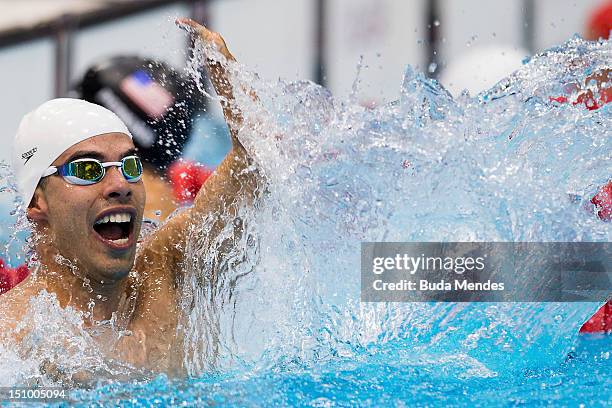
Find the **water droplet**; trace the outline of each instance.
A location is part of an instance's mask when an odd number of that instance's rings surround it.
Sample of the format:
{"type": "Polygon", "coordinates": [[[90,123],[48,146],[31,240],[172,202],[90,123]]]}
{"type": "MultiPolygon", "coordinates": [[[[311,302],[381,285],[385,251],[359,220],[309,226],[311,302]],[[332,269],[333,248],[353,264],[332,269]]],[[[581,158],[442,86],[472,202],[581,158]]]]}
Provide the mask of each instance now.
{"type": "Polygon", "coordinates": [[[440,26],[440,21],[436,19],[433,24],[437,27],[440,26]]]}
{"type": "Polygon", "coordinates": [[[435,62],[431,62],[428,67],[428,71],[429,73],[433,73],[435,72],[437,68],[437,64],[435,62]]]}

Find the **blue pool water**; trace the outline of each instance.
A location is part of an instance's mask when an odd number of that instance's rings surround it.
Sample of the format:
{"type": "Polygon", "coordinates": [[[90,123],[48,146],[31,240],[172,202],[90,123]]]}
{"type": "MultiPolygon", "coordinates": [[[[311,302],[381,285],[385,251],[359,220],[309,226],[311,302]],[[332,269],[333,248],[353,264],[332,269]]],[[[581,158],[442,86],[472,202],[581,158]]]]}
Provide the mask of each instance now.
{"type": "Polygon", "coordinates": [[[610,356],[610,338],[582,338],[577,346],[574,357],[562,363],[517,372],[507,371],[495,376],[481,376],[473,363],[462,361],[461,357],[446,359],[432,356],[428,359],[418,359],[410,352],[412,345],[399,341],[377,350],[364,350],[349,359],[339,357],[332,362],[320,365],[315,363],[308,365],[292,364],[272,370],[252,373],[232,372],[183,381],[171,381],[164,377],[159,377],[150,382],[135,384],[113,384],[90,391],[73,393],[83,406],[135,405],[140,406],[162,405],[215,406],[307,406],[319,407],[342,406],[509,406],[608,406],[612,403],[610,371],[612,367],[610,356]]]}
{"type": "MultiPolygon", "coordinates": [[[[250,125],[239,136],[268,180],[265,193],[254,207],[240,210],[243,232],[220,263],[217,251],[233,233],[234,223],[230,221],[209,252],[205,224],[191,235],[180,302],[188,378],[174,379],[117,366],[91,346],[93,335],[80,327],[82,317],[56,308],[53,297],[41,295],[25,314],[35,333],[27,344],[13,345],[17,351],[0,343],[0,385],[16,385],[34,381],[47,385],[62,385],[62,380],[47,377],[36,368],[49,354],[65,374],[107,371],[98,382],[73,391],[71,405],[201,405],[405,406],[424,405],[509,406],[536,405],[603,406],[612,404],[610,373],[611,336],[579,337],[578,328],[606,301],[574,303],[360,303],[360,243],[364,241],[567,241],[610,241],[612,225],[597,219],[590,198],[612,175],[611,104],[597,110],[552,102],[549,97],[567,94],[567,83],[581,82],[593,72],[610,67],[612,48],[611,42],[589,43],[575,38],[526,62],[523,68],[480,95],[453,98],[435,82],[408,68],[397,101],[371,109],[360,106],[353,99],[337,100],[324,89],[307,82],[269,84],[243,68],[236,70],[234,81],[256,88],[263,108],[251,103],[247,95],[237,95],[250,125]],[[67,335],[75,345],[75,354],[56,353],[64,335],[48,328],[73,327],[67,335]],[[219,268],[221,278],[213,283],[206,278],[212,267],[219,268]]],[[[538,282],[528,271],[517,271],[530,285],[538,282]]]]}

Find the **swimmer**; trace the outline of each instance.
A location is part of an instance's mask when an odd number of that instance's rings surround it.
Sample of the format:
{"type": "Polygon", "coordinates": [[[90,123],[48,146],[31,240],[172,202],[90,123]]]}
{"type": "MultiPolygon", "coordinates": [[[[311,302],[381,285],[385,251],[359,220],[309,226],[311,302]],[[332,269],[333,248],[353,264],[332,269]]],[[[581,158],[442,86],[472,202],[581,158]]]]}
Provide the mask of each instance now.
{"type": "Polygon", "coordinates": [[[209,221],[207,235],[213,238],[221,231],[227,221],[233,222],[240,206],[251,204],[256,197],[261,176],[253,167],[249,155],[236,136],[243,122],[241,113],[236,106],[226,69],[235,60],[221,36],[189,19],[179,19],[176,24],[199,36],[203,42],[218,49],[228,61],[223,63],[207,59],[205,64],[216,91],[220,97],[225,118],[231,133],[233,148],[198,193],[193,206],[174,216],[136,247],[142,223],[146,194],[142,178],[143,169],[130,133],[124,123],[113,113],[101,106],[77,99],[56,99],[46,102],[23,118],[16,135],[13,148],[13,164],[20,195],[28,205],[27,216],[32,223],[36,258],[40,265],[39,271],[2,296],[0,303],[0,334],[19,342],[27,333],[27,326],[16,330],[31,298],[45,291],[54,294],[62,308],[70,307],[87,315],[89,303],[96,302],[86,326],[113,319],[129,334],[121,337],[111,346],[98,340],[100,350],[108,349],[109,357],[125,361],[136,367],[172,374],[184,373],[180,334],[177,329],[179,313],[178,282],[182,279],[184,251],[189,230],[202,227],[204,217],[209,221]]]}

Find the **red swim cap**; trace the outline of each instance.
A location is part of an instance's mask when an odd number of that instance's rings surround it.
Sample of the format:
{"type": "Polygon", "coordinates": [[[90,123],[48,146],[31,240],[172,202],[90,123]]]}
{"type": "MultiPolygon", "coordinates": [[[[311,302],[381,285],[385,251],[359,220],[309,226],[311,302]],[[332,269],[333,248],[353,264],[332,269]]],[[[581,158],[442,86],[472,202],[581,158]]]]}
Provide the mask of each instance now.
{"type": "Polygon", "coordinates": [[[173,187],[175,200],[182,203],[188,203],[193,201],[201,187],[210,175],[212,174],[213,170],[205,166],[189,161],[180,160],[173,163],[168,169],[168,177],[173,187]]]}
{"type": "Polygon", "coordinates": [[[609,38],[610,31],[612,30],[612,2],[608,1],[593,11],[589,18],[587,28],[586,38],[590,40],[596,40],[600,38],[607,39],[609,38]]]}
{"type": "Polygon", "coordinates": [[[580,330],[580,333],[608,333],[612,332],[612,302],[608,302],[599,309],[588,321],[584,323],[580,330]]]}
{"type": "Polygon", "coordinates": [[[610,181],[598,191],[598,192],[590,201],[595,205],[597,210],[597,214],[599,218],[605,221],[612,221],[612,181],[610,181]]]}

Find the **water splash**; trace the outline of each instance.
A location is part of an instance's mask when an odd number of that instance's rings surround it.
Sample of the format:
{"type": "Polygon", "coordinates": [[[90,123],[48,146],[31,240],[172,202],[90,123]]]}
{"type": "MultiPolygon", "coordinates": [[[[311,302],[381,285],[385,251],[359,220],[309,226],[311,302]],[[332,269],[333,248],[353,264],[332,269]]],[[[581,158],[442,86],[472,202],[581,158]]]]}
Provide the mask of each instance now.
{"type": "Polygon", "coordinates": [[[4,317],[2,324],[2,363],[0,367],[0,385],[5,386],[25,385],[30,386],[72,386],[87,387],[97,383],[104,379],[120,379],[143,374],[124,363],[107,358],[109,351],[101,343],[112,349],[113,342],[99,342],[103,331],[110,332],[114,330],[109,323],[106,328],[101,325],[92,329],[86,328],[84,324],[85,318],[83,314],[71,308],[62,308],[55,295],[44,291],[29,299],[22,311],[18,321],[12,322],[13,317],[4,317]],[[4,327],[15,324],[15,330],[8,332],[4,327]],[[94,330],[98,332],[95,336],[91,335],[94,330]]]}
{"type": "Polygon", "coordinates": [[[23,205],[17,194],[16,182],[11,170],[11,166],[3,161],[0,161],[0,215],[0,241],[2,249],[0,252],[0,256],[10,265],[16,266],[29,260],[33,254],[33,244],[29,238],[31,229],[24,210],[23,205]]]}
{"type": "MultiPolygon", "coordinates": [[[[589,74],[609,67],[612,49],[609,42],[589,43],[575,37],[563,45],[532,58],[520,70],[474,98],[464,95],[456,101],[437,83],[408,67],[398,101],[372,109],[332,98],[328,91],[310,82],[266,83],[237,67],[233,73],[239,88],[255,87],[262,105],[253,106],[247,95],[237,95],[248,122],[257,124],[242,131],[240,137],[266,178],[266,193],[253,212],[243,208],[242,220],[248,227],[231,253],[225,265],[214,264],[220,279],[206,277],[225,241],[213,244],[213,252],[202,251],[204,237],[195,232],[189,258],[197,261],[186,265],[191,279],[185,285],[190,301],[186,307],[186,342],[194,351],[185,362],[193,376],[212,368],[221,369],[243,365],[263,368],[312,364],[372,351],[391,341],[408,340],[413,360],[433,355],[451,360],[463,356],[482,364],[485,375],[511,369],[562,363],[571,348],[581,323],[597,309],[598,303],[414,304],[363,304],[359,302],[360,241],[610,241],[610,226],[596,218],[590,198],[612,175],[609,106],[595,111],[550,102],[550,96],[564,95],[569,83],[583,82],[589,74]]],[[[234,236],[233,226],[228,222],[224,239],[234,236]]]]}
{"type": "MultiPolygon", "coordinates": [[[[190,232],[181,303],[184,316],[179,331],[184,335],[185,367],[194,377],[208,371],[297,370],[380,356],[399,343],[395,356],[412,368],[441,369],[455,377],[487,378],[521,369],[561,364],[573,346],[579,325],[597,309],[598,303],[546,304],[505,303],[501,304],[360,304],[359,245],[361,241],[610,241],[610,225],[598,220],[589,199],[610,176],[610,105],[595,111],[550,102],[549,97],[566,93],[566,83],[579,82],[591,73],[609,66],[612,48],[609,42],[589,43],[576,38],[531,59],[523,68],[473,99],[466,94],[455,100],[440,85],[408,67],[398,101],[374,108],[359,107],[354,100],[337,100],[325,89],[307,81],[267,83],[239,65],[232,67],[237,89],[255,89],[261,102],[254,105],[247,93],[236,92],[249,126],[239,136],[266,178],[263,195],[253,208],[240,208],[238,220],[229,220],[219,237],[207,236],[212,220],[208,218],[190,232]]],[[[0,349],[0,373],[8,370],[7,363],[18,367],[19,376],[7,377],[11,385],[42,376],[50,382],[54,379],[38,370],[46,357],[63,358],[53,351],[61,342],[52,336],[45,341],[43,322],[51,316],[55,329],[77,346],[62,364],[68,374],[100,366],[105,373],[120,375],[133,372],[102,357],[82,328],[83,316],[59,309],[51,294],[32,302],[27,322],[40,328],[35,341],[0,349]],[[22,345],[39,350],[29,358],[15,353],[22,345]]],[[[201,64],[203,50],[196,50],[189,70],[201,64]]]]}

